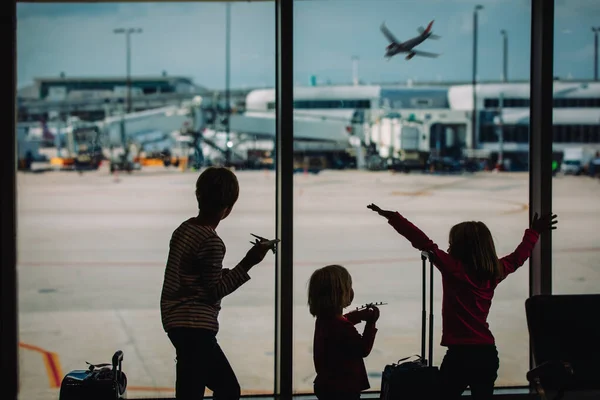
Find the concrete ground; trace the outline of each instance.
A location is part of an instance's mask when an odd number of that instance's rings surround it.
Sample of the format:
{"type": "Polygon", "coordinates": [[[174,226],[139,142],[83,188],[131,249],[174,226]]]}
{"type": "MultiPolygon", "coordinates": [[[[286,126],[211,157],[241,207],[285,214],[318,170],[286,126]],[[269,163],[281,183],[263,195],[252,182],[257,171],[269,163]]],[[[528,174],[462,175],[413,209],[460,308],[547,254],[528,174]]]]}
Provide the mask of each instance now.
{"type": "MultiPolygon", "coordinates": [[[[129,380],[128,398],[172,395],[175,378],[175,353],[160,323],[159,300],[170,234],[185,219],[195,214],[194,184],[198,173],[149,168],[130,175],[110,176],[106,169],[88,173],[55,172],[18,175],[18,254],[21,400],[56,398],[62,376],[72,369],[85,369],[86,363],[108,362],[116,349],[124,350],[124,368],[129,380]]],[[[389,304],[382,307],[374,349],[366,361],[372,388],[378,390],[384,365],[420,351],[420,253],[365,205],[372,203],[401,212],[445,248],[450,226],[464,220],[485,220],[495,237],[498,252],[502,255],[514,250],[528,224],[528,174],[480,174],[460,176],[437,176],[326,170],[319,175],[295,175],[294,255],[295,387],[298,392],[311,391],[314,374],[311,351],[314,322],[306,306],[307,281],[314,269],[334,262],[346,266],[352,274],[356,296],[354,306],[378,300],[389,304]]],[[[218,338],[236,372],[244,393],[271,393],[273,382],[274,288],[274,258],[272,254],[250,272],[253,279],[223,301],[218,338]]],[[[600,222],[600,181],[581,177],[558,177],[554,179],[553,209],[559,216],[559,229],[553,233],[554,290],[558,293],[594,293],[600,285],[598,226],[600,222]]],[[[528,295],[528,264],[498,288],[489,320],[502,358],[497,385],[524,385],[528,362],[528,336],[523,303],[528,295]]],[[[250,232],[271,238],[275,231],[275,174],[271,172],[238,172],[242,195],[231,216],[217,228],[228,247],[224,265],[232,268],[249,249],[250,232]]],[[[436,271],[434,363],[439,364],[445,351],[439,346],[441,285],[436,271]]]]}

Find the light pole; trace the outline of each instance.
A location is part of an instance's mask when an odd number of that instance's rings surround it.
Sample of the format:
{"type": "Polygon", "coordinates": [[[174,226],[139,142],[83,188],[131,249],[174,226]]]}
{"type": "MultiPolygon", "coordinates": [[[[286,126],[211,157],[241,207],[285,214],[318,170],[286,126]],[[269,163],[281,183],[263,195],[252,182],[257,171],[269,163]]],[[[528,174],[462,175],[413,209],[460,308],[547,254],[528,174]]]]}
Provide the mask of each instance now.
{"type": "Polygon", "coordinates": [[[498,170],[501,170],[504,164],[503,156],[504,150],[504,142],[503,127],[504,123],[503,118],[503,111],[504,93],[500,91],[498,108],[499,110],[497,118],[498,132],[499,150],[498,155],[497,166],[498,170]]]}
{"type": "Polygon", "coordinates": [[[475,149],[477,145],[478,130],[477,121],[478,123],[477,112],[477,97],[476,90],[477,68],[477,44],[478,22],[478,11],[483,9],[483,5],[476,5],[474,9],[473,16],[473,57],[472,80],[473,113],[472,114],[472,145],[475,149]]]}
{"type": "Polygon", "coordinates": [[[358,56],[352,56],[351,61],[352,59],[353,75],[353,85],[358,87],[359,83],[358,66],[359,58],[358,56]]]}
{"type": "Polygon", "coordinates": [[[592,27],[592,31],[594,32],[594,81],[598,81],[598,34],[600,31],[600,27],[592,27]]]}
{"type": "Polygon", "coordinates": [[[142,33],[142,28],[119,28],[112,31],[116,34],[124,34],[126,39],[126,56],[127,96],[127,111],[129,114],[132,110],[131,103],[131,42],[130,35],[136,33],[142,33]]]}
{"type": "Polygon", "coordinates": [[[226,56],[225,99],[225,103],[226,122],[225,126],[226,132],[226,164],[230,166],[231,160],[231,146],[232,144],[230,140],[230,53],[231,9],[231,2],[226,2],[226,39],[225,37],[226,56]]]}
{"type": "Polygon", "coordinates": [[[503,37],[503,73],[502,78],[503,82],[507,82],[508,80],[508,70],[507,72],[508,66],[508,40],[507,31],[503,29],[500,33],[503,37]]]}

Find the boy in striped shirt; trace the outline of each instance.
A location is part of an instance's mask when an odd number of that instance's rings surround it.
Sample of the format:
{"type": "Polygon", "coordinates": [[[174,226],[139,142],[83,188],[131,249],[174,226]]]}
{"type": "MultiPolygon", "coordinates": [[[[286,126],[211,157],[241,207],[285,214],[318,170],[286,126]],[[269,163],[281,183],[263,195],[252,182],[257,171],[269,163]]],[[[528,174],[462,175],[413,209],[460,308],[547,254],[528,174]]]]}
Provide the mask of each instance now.
{"type": "Polygon", "coordinates": [[[220,221],[229,215],[239,196],[239,186],[236,176],[229,169],[212,167],[205,170],[196,181],[196,196],[199,208],[198,216],[186,220],[173,232],[161,295],[161,315],[163,327],[176,350],[177,357],[176,374],[176,399],[203,399],[206,386],[212,390],[215,398],[237,400],[240,396],[240,387],[234,372],[216,340],[221,299],[234,291],[250,279],[247,271],[262,261],[272,246],[263,241],[253,246],[239,264],[231,270],[221,267],[226,248],[215,230],[220,221]]]}

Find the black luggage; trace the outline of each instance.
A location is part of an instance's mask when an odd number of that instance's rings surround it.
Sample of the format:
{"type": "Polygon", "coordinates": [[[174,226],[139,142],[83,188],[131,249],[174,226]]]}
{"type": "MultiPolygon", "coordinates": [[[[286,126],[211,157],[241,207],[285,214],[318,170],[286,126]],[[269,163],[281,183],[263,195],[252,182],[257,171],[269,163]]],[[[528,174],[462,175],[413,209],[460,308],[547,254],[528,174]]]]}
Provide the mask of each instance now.
{"type": "Polygon", "coordinates": [[[574,399],[600,399],[600,365],[598,361],[600,354],[600,348],[597,344],[600,337],[600,326],[597,319],[590,315],[590,310],[598,310],[600,306],[600,294],[576,294],[574,295],[534,295],[526,300],[525,305],[529,334],[534,362],[536,366],[527,373],[526,377],[541,399],[565,400],[574,399]]]}
{"type": "Polygon", "coordinates": [[[63,378],[60,389],[59,400],[105,400],[126,399],[126,393],[127,379],[122,369],[123,352],[119,350],[113,355],[112,364],[95,364],[86,363],[90,366],[87,370],[74,370],[70,372],[63,378]]]}
{"type": "Polygon", "coordinates": [[[386,366],[382,374],[381,394],[380,400],[423,399],[440,399],[440,379],[439,368],[432,365],[433,353],[433,267],[429,253],[423,252],[421,254],[423,272],[422,315],[421,355],[412,356],[404,358],[395,363],[386,366]],[[426,263],[429,258],[430,270],[430,289],[429,336],[429,353],[428,361],[425,357],[426,339],[426,269],[426,263]],[[413,357],[417,359],[410,361],[406,361],[413,357]]]}

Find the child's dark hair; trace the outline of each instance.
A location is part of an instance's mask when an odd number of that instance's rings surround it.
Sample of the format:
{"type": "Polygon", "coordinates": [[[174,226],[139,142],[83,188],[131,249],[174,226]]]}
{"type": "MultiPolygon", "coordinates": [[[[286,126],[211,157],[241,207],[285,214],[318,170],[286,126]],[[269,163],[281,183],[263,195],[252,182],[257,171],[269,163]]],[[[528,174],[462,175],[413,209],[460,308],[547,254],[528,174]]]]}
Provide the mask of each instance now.
{"type": "Polygon", "coordinates": [[[497,279],[502,279],[504,276],[503,264],[498,259],[492,235],[489,229],[483,222],[477,221],[469,221],[457,224],[451,228],[449,236],[449,254],[454,258],[462,262],[465,267],[468,274],[482,281],[487,281],[497,279]]]}
{"type": "Polygon", "coordinates": [[[222,167],[209,167],[197,178],[195,193],[199,208],[201,212],[210,215],[231,207],[235,204],[239,196],[239,186],[237,178],[233,172],[226,168],[222,167]]]}
{"type": "Polygon", "coordinates": [[[308,291],[308,303],[310,312],[314,317],[334,316],[351,303],[353,295],[352,292],[352,279],[347,269],[339,265],[328,265],[328,266],[315,270],[310,279],[308,291]]]}

